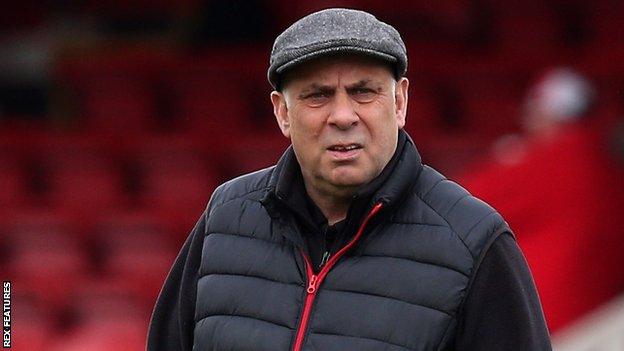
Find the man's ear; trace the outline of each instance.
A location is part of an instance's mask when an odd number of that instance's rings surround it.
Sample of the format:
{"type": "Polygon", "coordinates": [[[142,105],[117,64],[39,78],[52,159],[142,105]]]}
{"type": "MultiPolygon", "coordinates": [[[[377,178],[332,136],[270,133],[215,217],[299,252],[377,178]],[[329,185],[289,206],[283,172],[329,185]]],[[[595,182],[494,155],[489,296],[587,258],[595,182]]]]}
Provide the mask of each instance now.
{"type": "Polygon", "coordinates": [[[273,111],[276,118],[278,124],[282,132],[282,134],[288,138],[290,138],[290,123],[286,101],[284,94],[282,92],[272,91],[270,96],[273,107],[273,111]]]}
{"type": "Polygon", "coordinates": [[[406,77],[402,77],[396,84],[395,94],[396,110],[397,123],[399,128],[404,128],[406,121],[407,108],[408,102],[408,92],[409,82],[406,77]]]}

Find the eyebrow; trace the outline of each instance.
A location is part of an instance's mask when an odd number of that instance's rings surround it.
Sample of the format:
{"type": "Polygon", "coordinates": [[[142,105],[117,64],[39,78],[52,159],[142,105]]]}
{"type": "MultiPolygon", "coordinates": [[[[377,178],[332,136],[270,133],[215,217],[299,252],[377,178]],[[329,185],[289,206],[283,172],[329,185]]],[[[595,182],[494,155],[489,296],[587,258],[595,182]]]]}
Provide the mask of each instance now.
{"type": "Polygon", "coordinates": [[[347,87],[347,90],[356,89],[368,86],[371,81],[370,79],[365,79],[358,81],[358,82],[347,87]]]}
{"type": "Polygon", "coordinates": [[[309,94],[313,92],[322,92],[331,93],[335,91],[335,87],[330,86],[326,85],[321,85],[316,83],[312,83],[301,91],[301,92],[298,96],[298,98],[304,98],[309,94]]]}
{"type": "Polygon", "coordinates": [[[357,89],[366,88],[370,89],[378,93],[384,90],[383,84],[379,82],[374,81],[370,79],[363,79],[356,83],[347,87],[347,91],[350,92],[357,90],[357,89]]]}

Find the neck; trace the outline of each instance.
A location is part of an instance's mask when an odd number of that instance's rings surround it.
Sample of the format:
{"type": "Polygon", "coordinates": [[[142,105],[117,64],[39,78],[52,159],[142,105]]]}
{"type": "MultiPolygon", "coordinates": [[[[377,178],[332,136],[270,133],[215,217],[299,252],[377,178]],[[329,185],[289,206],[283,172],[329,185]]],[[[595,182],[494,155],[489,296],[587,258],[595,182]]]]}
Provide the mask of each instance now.
{"type": "Polygon", "coordinates": [[[355,189],[343,189],[340,191],[324,191],[304,180],[306,191],[311,199],[319,208],[327,220],[329,225],[332,225],[346,218],[347,213],[352,200],[353,194],[355,193],[355,189]]]}

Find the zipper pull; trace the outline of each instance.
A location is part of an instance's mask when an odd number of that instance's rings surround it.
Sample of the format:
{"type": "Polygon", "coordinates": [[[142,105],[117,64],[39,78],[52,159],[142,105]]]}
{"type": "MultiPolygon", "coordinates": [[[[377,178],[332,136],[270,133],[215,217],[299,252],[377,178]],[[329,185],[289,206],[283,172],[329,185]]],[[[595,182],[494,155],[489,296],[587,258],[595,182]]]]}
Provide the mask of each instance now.
{"type": "Polygon", "coordinates": [[[322,257],[322,259],[319,265],[319,269],[321,269],[328,261],[331,255],[329,251],[325,251],[322,257]]]}
{"type": "Polygon", "coordinates": [[[316,290],[316,283],[317,277],[316,275],[312,275],[310,278],[309,285],[308,283],[307,291],[309,294],[313,294],[316,290]]]}

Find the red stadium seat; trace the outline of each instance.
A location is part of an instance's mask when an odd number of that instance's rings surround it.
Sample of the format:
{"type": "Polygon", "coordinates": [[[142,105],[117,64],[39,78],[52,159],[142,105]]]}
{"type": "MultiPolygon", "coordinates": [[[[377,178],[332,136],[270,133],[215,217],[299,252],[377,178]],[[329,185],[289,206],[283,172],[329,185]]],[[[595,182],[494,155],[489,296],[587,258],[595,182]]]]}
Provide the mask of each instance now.
{"type": "Polygon", "coordinates": [[[124,321],[145,321],[149,316],[151,306],[138,298],[131,289],[131,281],[127,279],[121,280],[110,279],[100,276],[92,276],[87,279],[83,279],[77,287],[69,293],[72,303],[68,308],[73,319],[79,324],[84,325],[106,323],[113,323],[117,320],[124,321]]]}
{"type": "Polygon", "coordinates": [[[11,350],[24,351],[42,351],[47,350],[51,342],[54,338],[54,334],[58,332],[55,326],[55,319],[50,305],[38,298],[38,292],[29,291],[29,287],[25,285],[19,280],[12,281],[12,298],[11,302],[12,306],[12,345],[11,350]]]}
{"type": "Polygon", "coordinates": [[[59,306],[65,303],[67,298],[67,292],[71,291],[79,279],[89,271],[91,267],[90,259],[79,232],[69,218],[57,213],[44,210],[33,210],[14,214],[6,223],[4,241],[8,246],[8,255],[7,270],[9,278],[20,280],[22,284],[27,284],[32,291],[37,291],[42,299],[54,306],[59,306]]]}
{"type": "Polygon", "coordinates": [[[220,166],[217,162],[211,161],[201,150],[200,146],[184,138],[164,138],[145,139],[139,147],[135,154],[136,165],[139,169],[141,186],[141,192],[140,196],[143,204],[148,208],[163,211],[168,215],[174,216],[178,215],[196,217],[200,214],[205,207],[212,191],[218,184],[220,178],[218,174],[220,166]]]}
{"type": "MultiPolygon", "coordinates": [[[[115,282],[125,282],[124,286],[149,304],[153,304],[166,275],[173,261],[181,243],[173,234],[170,223],[164,221],[154,213],[146,211],[140,211],[123,213],[119,211],[103,215],[92,229],[93,241],[98,249],[103,276],[115,282]]],[[[188,233],[180,230],[178,237],[182,240],[188,233]]]]}
{"type": "Polygon", "coordinates": [[[169,270],[175,259],[178,250],[171,249],[163,250],[147,249],[140,247],[135,248],[115,251],[109,253],[105,260],[104,266],[105,274],[112,279],[128,281],[130,290],[148,304],[153,304],[156,299],[169,270]]]}
{"type": "Polygon", "coordinates": [[[489,141],[477,135],[468,135],[461,133],[450,133],[446,132],[426,135],[418,139],[415,138],[415,142],[425,162],[452,179],[454,176],[474,162],[482,154],[489,144],[489,141]]]}
{"type": "Polygon", "coordinates": [[[501,96],[471,96],[464,101],[467,129],[476,134],[492,140],[502,135],[517,132],[520,128],[519,121],[521,112],[519,108],[521,100],[514,96],[507,97],[501,96]]]}
{"type": "Polygon", "coordinates": [[[120,281],[104,280],[100,278],[84,279],[80,284],[70,295],[72,302],[68,309],[72,322],[70,328],[63,333],[63,337],[51,340],[50,345],[46,350],[87,350],[91,351],[106,350],[140,350],[144,349],[150,311],[153,301],[149,304],[139,300],[127,286],[128,281],[120,281]]]}
{"type": "Polygon", "coordinates": [[[16,156],[4,151],[0,149],[0,208],[5,208],[19,206],[25,204],[29,195],[27,180],[27,175],[24,169],[24,165],[16,156]]]}
{"type": "Polygon", "coordinates": [[[442,121],[440,120],[438,108],[434,99],[433,94],[429,86],[424,85],[420,85],[416,87],[410,87],[409,95],[410,99],[408,105],[407,116],[405,129],[414,139],[425,134],[430,134],[439,130],[442,125],[442,121]]]}
{"type": "Polygon", "coordinates": [[[270,133],[250,135],[235,142],[229,144],[223,161],[228,163],[229,171],[229,178],[268,167],[276,163],[289,145],[289,140],[278,131],[276,125],[276,130],[270,133]]]}
{"type": "Polygon", "coordinates": [[[124,79],[110,79],[106,82],[102,82],[86,91],[82,111],[85,121],[86,127],[90,130],[98,133],[131,134],[141,133],[146,131],[155,129],[157,113],[155,98],[150,90],[140,82],[124,79]]]}
{"type": "MultiPolygon", "coordinates": [[[[236,64],[231,60],[223,61],[223,55],[214,55],[209,53],[199,58],[187,58],[187,62],[180,62],[171,69],[167,84],[171,92],[174,118],[179,129],[212,138],[223,134],[230,135],[241,135],[239,131],[249,127],[249,123],[254,117],[251,95],[252,87],[248,72],[256,70],[251,60],[243,60],[247,65],[236,64]]],[[[247,48],[240,51],[236,56],[243,57],[249,57],[254,51],[247,48]]]]}
{"type": "Polygon", "coordinates": [[[128,351],[135,351],[144,350],[147,331],[146,322],[124,320],[124,315],[119,315],[116,320],[88,325],[80,326],[70,333],[62,338],[56,338],[50,341],[50,346],[45,350],[58,351],[107,351],[111,350],[128,351]]]}
{"type": "Polygon", "coordinates": [[[172,228],[171,224],[156,213],[144,209],[130,210],[120,210],[102,213],[92,228],[91,233],[93,236],[93,240],[98,242],[98,246],[105,250],[111,249],[115,250],[119,248],[146,247],[162,249],[173,248],[177,248],[179,243],[175,239],[171,232],[172,228]]]}
{"type": "Polygon", "coordinates": [[[56,68],[56,78],[72,103],[77,106],[79,129],[111,136],[140,134],[159,126],[157,117],[160,93],[158,82],[163,69],[171,59],[171,53],[165,50],[133,46],[104,52],[93,52],[86,54],[71,55],[61,60],[56,68]]]}
{"type": "Polygon", "coordinates": [[[123,201],[123,180],[119,164],[115,160],[110,153],[94,142],[83,138],[70,138],[66,137],[42,146],[40,161],[45,170],[49,187],[47,194],[51,204],[55,206],[65,207],[87,213],[104,208],[119,206],[123,201]]]}

